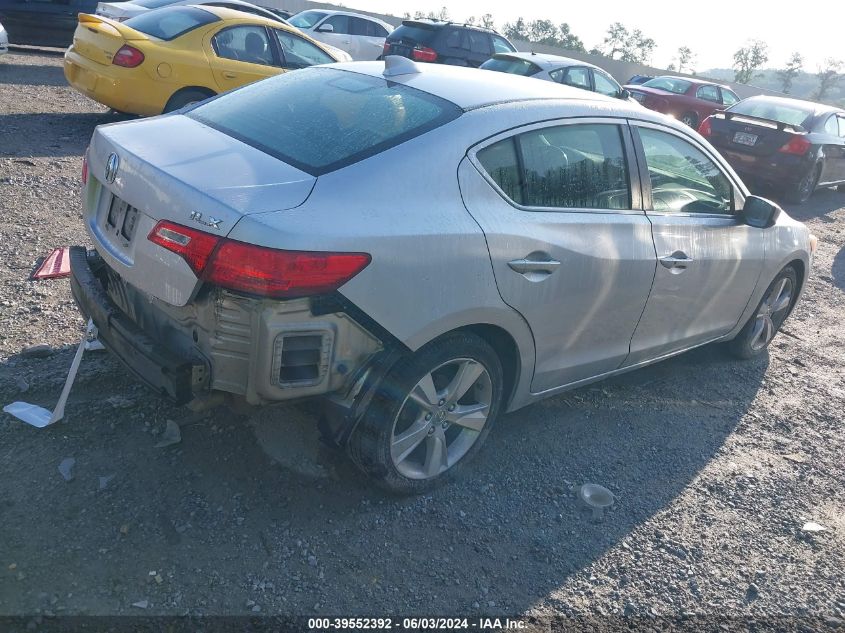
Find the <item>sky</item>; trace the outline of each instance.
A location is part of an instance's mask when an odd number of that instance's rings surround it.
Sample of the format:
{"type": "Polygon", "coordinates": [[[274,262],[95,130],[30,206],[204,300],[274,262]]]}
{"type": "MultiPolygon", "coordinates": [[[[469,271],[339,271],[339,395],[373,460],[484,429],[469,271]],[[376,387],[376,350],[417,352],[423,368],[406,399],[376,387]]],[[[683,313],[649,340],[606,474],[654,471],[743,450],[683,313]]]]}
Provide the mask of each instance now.
{"type": "Polygon", "coordinates": [[[805,57],[805,71],[812,72],[828,57],[845,60],[845,46],[843,0],[809,0],[800,3],[747,0],[707,2],[690,2],[655,0],[594,0],[577,2],[529,0],[464,0],[448,3],[444,0],[343,0],[345,5],[362,10],[397,15],[419,11],[439,11],[445,4],[452,20],[461,21],[469,17],[492,13],[498,30],[521,15],[527,22],[534,19],[550,19],[556,24],[567,22],[589,49],[601,43],[608,25],[618,20],[630,30],[638,28],[658,43],[652,61],[655,66],[664,67],[670,63],[680,46],[689,46],[697,56],[694,69],[731,68],[734,52],[750,39],[761,39],[769,45],[769,61],[765,67],[782,68],[792,53],[798,51],[805,57]],[[808,18],[802,23],[789,15],[804,15],[808,18]]]}

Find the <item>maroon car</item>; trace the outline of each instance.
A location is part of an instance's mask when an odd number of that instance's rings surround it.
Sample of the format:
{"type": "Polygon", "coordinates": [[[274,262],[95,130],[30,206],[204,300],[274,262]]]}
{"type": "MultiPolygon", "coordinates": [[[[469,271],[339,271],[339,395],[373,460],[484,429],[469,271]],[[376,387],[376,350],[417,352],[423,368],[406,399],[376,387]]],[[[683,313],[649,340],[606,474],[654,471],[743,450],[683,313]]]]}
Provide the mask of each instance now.
{"type": "Polygon", "coordinates": [[[717,111],[723,110],[739,102],[740,98],[728,88],[714,83],[669,76],[662,76],[650,80],[641,85],[625,85],[633,98],[647,108],[670,115],[695,129],[703,120],[717,111]]]}

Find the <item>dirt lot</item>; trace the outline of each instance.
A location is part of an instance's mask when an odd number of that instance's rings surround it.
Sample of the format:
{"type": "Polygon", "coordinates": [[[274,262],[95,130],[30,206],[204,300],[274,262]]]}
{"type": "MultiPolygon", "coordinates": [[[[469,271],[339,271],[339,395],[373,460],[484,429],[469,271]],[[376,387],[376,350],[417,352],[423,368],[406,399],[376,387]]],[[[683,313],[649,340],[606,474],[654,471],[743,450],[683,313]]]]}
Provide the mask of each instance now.
{"type": "MultiPolygon", "coordinates": [[[[86,356],[63,423],[40,431],[0,413],[0,614],[417,614],[710,615],[819,617],[832,626],[845,620],[845,486],[843,416],[845,408],[845,194],[824,190],[803,207],[789,209],[821,238],[807,294],[767,357],[750,363],[731,360],[719,346],[706,347],[635,373],[546,401],[505,417],[463,480],[425,497],[397,500],[374,490],[343,458],[317,445],[314,413],[303,406],[272,409],[250,419],[221,410],[202,418],[153,398],[104,353],[86,356]],[[586,482],[602,483],[616,493],[618,504],[600,523],[591,522],[576,505],[569,486],[586,482]],[[181,444],[156,449],[167,419],[181,424],[181,444]],[[74,457],[73,481],[64,481],[57,466],[66,458],[74,457]],[[801,530],[809,520],[827,528],[816,535],[801,530]]],[[[0,404],[20,399],[53,406],[84,325],[73,307],[67,281],[26,281],[35,261],[56,245],[85,243],[77,192],[83,152],[94,126],[116,119],[65,85],[58,56],[10,54],[0,62],[0,404]],[[53,348],[48,358],[31,358],[20,351],[41,342],[53,348]]]]}

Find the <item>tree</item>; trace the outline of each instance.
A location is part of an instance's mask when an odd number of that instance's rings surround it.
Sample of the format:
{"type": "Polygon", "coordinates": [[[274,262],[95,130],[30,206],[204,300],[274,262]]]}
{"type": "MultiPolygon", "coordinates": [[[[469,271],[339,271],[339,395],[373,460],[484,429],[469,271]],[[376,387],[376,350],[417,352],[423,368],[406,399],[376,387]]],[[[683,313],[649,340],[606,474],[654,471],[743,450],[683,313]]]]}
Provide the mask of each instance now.
{"type": "Polygon", "coordinates": [[[486,13],[488,14],[483,15],[481,19],[481,25],[486,28],[490,29],[494,29],[494,20],[492,14],[486,13]]]}
{"type": "Polygon", "coordinates": [[[620,57],[624,54],[626,43],[630,38],[630,34],[627,28],[619,22],[615,22],[608,27],[607,33],[601,46],[599,47],[608,58],[615,59],[618,54],[620,57]]]}
{"type": "Polygon", "coordinates": [[[759,40],[751,40],[743,47],[738,50],[734,53],[734,63],[735,81],[739,83],[748,83],[754,76],[755,71],[768,61],[768,48],[767,44],[759,40]]]}
{"type": "Polygon", "coordinates": [[[559,40],[557,27],[549,20],[541,19],[531,21],[528,25],[528,42],[551,45],[557,44],[559,40]]]}
{"type": "Polygon", "coordinates": [[[615,59],[638,63],[646,63],[650,60],[657,43],[651,38],[647,37],[638,28],[631,32],[621,23],[617,22],[609,26],[604,40],[599,49],[603,55],[615,59]]]}
{"type": "Polygon", "coordinates": [[[509,39],[519,39],[528,40],[528,29],[523,17],[518,17],[515,23],[506,23],[504,27],[504,35],[509,39]]]}
{"type": "Polygon", "coordinates": [[[794,80],[801,71],[803,64],[803,56],[798,52],[794,52],[788,62],[785,68],[777,71],[777,75],[781,82],[781,91],[789,95],[794,80]]]}
{"type": "Polygon", "coordinates": [[[571,29],[568,23],[560,23],[559,28],[560,34],[558,38],[559,40],[558,44],[563,48],[567,50],[585,52],[585,47],[583,41],[577,36],[571,32],[571,29]]]}
{"type": "Polygon", "coordinates": [[[465,20],[465,24],[470,25],[475,25],[476,23],[476,17],[474,16],[470,16],[465,20]]]}
{"type": "Polygon", "coordinates": [[[823,66],[819,67],[817,75],[819,81],[819,85],[816,92],[813,97],[815,100],[820,101],[824,99],[830,89],[834,87],[843,77],[839,73],[843,65],[843,61],[832,58],[827,58],[824,62],[823,66]]]}
{"type": "Polygon", "coordinates": [[[688,72],[690,71],[695,59],[695,55],[691,49],[687,46],[683,46],[678,49],[676,58],[677,60],[677,72],[682,73],[686,70],[688,72]]]}
{"type": "Polygon", "coordinates": [[[631,35],[630,39],[626,45],[622,59],[626,61],[644,64],[649,62],[656,46],[655,40],[644,35],[639,29],[635,29],[631,35]]]}

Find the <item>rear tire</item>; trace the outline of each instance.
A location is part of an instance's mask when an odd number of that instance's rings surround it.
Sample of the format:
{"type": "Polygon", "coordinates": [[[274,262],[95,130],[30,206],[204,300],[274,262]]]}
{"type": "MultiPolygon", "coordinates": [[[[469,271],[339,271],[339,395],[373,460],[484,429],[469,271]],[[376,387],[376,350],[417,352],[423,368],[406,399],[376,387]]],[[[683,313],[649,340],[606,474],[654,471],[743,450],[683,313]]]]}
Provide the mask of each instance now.
{"type": "Polygon", "coordinates": [[[817,164],[812,166],[801,180],[789,190],[786,194],[788,201],[797,204],[803,204],[808,201],[815,191],[821,174],[821,165],[817,164]]]}
{"type": "Polygon", "coordinates": [[[787,266],[775,278],[766,290],[757,308],[735,339],[728,343],[728,349],[732,354],[741,359],[751,359],[763,353],[767,348],[789,314],[795,302],[798,292],[798,276],[796,270],[791,266],[787,266]]]}
{"type": "Polygon", "coordinates": [[[165,106],[163,113],[169,113],[196,102],[206,99],[215,95],[215,93],[207,89],[199,88],[183,88],[172,95],[165,106]]]}
{"type": "Polygon", "coordinates": [[[688,112],[683,114],[680,120],[684,124],[696,130],[698,126],[698,116],[694,113],[688,112]]]}
{"type": "Polygon", "coordinates": [[[393,493],[405,495],[421,494],[451,480],[478,452],[496,420],[501,404],[503,389],[502,369],[498,357],[489,344],[475,334],[459,332],[447,335],[428,344],[405,360],[401,361],[388,372],[350,440],[349,453],[354,463],[380,486],[393,493]]]}

